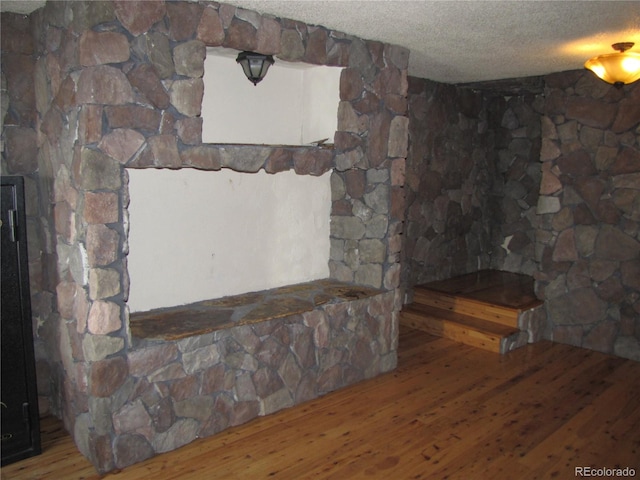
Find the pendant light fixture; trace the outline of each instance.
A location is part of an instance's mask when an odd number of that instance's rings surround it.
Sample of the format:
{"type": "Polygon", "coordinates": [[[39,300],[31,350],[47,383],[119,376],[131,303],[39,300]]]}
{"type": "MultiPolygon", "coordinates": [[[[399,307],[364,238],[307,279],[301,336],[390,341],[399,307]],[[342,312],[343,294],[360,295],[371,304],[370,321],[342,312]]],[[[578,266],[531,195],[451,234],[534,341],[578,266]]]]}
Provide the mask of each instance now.
{"type": "Polygon", "coordinates": [[[243,51],[238,56],[236,60],[242,67],[246,76],[255,86],[264,78],[270,66],[275,63],[272,56],[247,51],[243,51]]]}
{"type": "Polygon", "coordinates": [[[604,54],[590,59],[583,65],[590,70],[601,79],[618,87],[627,84],[632,83],[640,79],[640,53],[627,51],[634,46],[634,42],[622,42],[613,44],[612,48],[618,52],[614,53],[604,54]]]}

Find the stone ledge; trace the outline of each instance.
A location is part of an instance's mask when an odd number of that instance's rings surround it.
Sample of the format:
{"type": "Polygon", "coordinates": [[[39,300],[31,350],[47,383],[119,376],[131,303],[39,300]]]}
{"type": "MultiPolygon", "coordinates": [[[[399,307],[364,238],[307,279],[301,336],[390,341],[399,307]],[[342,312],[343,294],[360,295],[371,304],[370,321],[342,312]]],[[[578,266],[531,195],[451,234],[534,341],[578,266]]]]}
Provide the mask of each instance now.
{"type": "Polygon", "coordinates": [[[135,343],[142,341],[169,341],[197,335],[201,335],[238,326],[252,324],[312,311],[323,304],[346,302],[370,297],[383,293],[383,290],[329,279],[315,281],[287,286],[258,292],[253,292],[174,307],[157,309],[145,312],[138,312],[130,314],[130,330],[135,343]]]}

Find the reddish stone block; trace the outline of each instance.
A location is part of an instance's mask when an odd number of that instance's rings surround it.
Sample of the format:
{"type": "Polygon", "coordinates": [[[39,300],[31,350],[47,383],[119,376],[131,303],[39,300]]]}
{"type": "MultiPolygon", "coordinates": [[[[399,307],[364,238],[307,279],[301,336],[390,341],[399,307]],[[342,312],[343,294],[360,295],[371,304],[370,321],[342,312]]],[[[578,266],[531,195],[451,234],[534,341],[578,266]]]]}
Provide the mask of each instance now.
{"type": "Polygon", "coordinates": [[[307,41],[305,53],[303,60],[309,63],[314,64],[322,65],[326,64],[327,56],[327,39],[328,37],[327,32],[324,28],[318,27],[311,31],[310,32],[307,41]]]}
{"type": "Polygon", "coordinates": [[[80,144],[91,144],[99,141],[102,136],[102,118],[103,108],[99,105],[83,105],[78,116],[78,140],[80,144]]]}
{"type": "Polygon", "coordinates": [[[360,98],[352,102],[353,106],[356,111],[362,114],[374,114],[380,111],[381,100],[375,93],[365,90],[360,98]]]}
{"type": "Polygon", "coordinates": [[[219,364],[205,370],[202,374],[202,381],[201,394],[209,394],[228,391],[231,392],[234,386],[235,381],[234,374],[230,372],[226,372],[226,368],[224,364],[219,364]]]}
{"type": "Polygon", "coordinates": [[[50,108],[45,115],[40,126],[40,131],[45,134],[49,142],[53,145],[58,145],[58,143],[64,127],[64,120],[62,115],[58,109],[54,108],[50,108]]]}
{"type": "Polygon", "coordinates": [[[260,404],[256,401],[245,401],[241,402],[236,402],[232,411],[229,418],[229,425],[239,425],[247,422],[257,417],[260,413],[260,404]]]}
{"type": "Polygon", "coordinates": [[[123,435],[119,435],[115,438],[113,448],[114,460],[116,468],[122,468],[145,460],[155,455],[155,451],[146,438],[138,434],[127,434],[123,435]]]}
{"type": "Polygon", "coordinates": [[[209,5],[204,10],[197,28],[197,38],[203,42],[208,46],[217,46],[222,45],[225,37],[225,34],[223,25],[217,10],[213,6],[209,5]]]}
{"type": "Polygon", "coordinates": [[[364,89],[364,82],[359,70],[354,68],[347,68],[342,70],[340,80],[340,99],[344,101],[352,101],[361,97],[364,89]]]}
{"type": "Polygon", "coordinates": [[[27,174],[34,173],[38,168],[38,150],[36,133],[33,129],[7,126],[4,130],[5,140],[6,140],[5,151],[9,173],[20,174],[27,174]]]}
{"type": "Polygon", "coordinates": [[[243,51],[244,50],[255,51],[257,46],[257,32],[255,27],[250,23],[234,17],[227,30],[227,35],[224,41],[224,46],[230,48],[243,51]]]}
{"type": "Polygon", "coordinates": [[[341,131],[336,131],[334,137],[334,142],[336,150],[341,151],[346,151],[363,145],[363,141],[361,137],[353,133],[341,131]]]}
{"type": "Polygon", "coordinates": [[[105,266],[115,261],[118,257],[120,249],[119,246],[119,236],[117,232],[103,225],[90,225],[87,227],[86,242],[86,249],[90,266],[105,266]]]}
{"type": "Polygon", "coordinates": [[[126,0],[114,0],[115,13],[117,18],[122,24],[132,35],[137,36],[146,32],[156,23],[163,19],[166,13],[165,0],[159,0],[134,1],[126,0]]]}
{"type": "Polygon", "coordinates": [[[56,291],[58,312],[63,319],[72,319],[74,316],[74,305],[76,293],[76,284],[71,282],[62,282],[58,284],[56,291]]]}
{"type": "Polygon", "coordinates": [[[597,128],[605,129],[611,126],[615,116],[617,108],[615,104],[605,103],[601,101],[583,97],[570,97],[566,99],[566,114],[568,118],[575,119],[582,124],[597,128]]]}
{"type": "Polygon", "coordinates": [[[182,160],[178,151],[176,137],[172,135],[159,135],[149,138],[147,141],[147,148],[151,153],[153,160],[153,165],[163,167],[180,167],[182,164],[182,160]]]}
{"type": "Polygon", "coordinates": [[[182,162],[186,166],[190,166],[206,170],[221,170],[221,164],[220,153],[217,148],[202,146],[185,149],[180,153],[182,162]]]}
{"type": "Polygon", "coordinates": [[[76,106],[76,99],[75,92],[76,86],[75,82],[71,76],[67,76],[61,84],[53,101],[53,104],[57,106],[60,110],[64,112],[69,112],[70,108],[76,106]]]}
{"type": "Polygon", "coordinates": [[[203,119],[200,117],[189,117],[178,120],[175,124],[176,131],[181,142],[186,145],[197,145],[202,143],[202,129],[203,119]]]}
{"type": "Polygon", "coordinates": [[[73,243],[75,236],[75,212],[67,202],[59,202],[54,205],[54,220],[56,232],[68,243],[73,243]]]}
{"type": "Polygon", "coordinates": [[[264,168],[267,173],[276,173],[289,170],[292,168],[293,153],[290,150],[282,148],[275,148],[271,153],[268,158],[265,164],[264,168]]]}
{"type": "Polygon", "coordinates": [[[73,178],[76,186],[85,190],[116,190],[120,188],[121,184],[121,168],[119,162],[97,150],[83,148],[78,155],[74,158],[73,169],[73,178]]]}
{"type": "Polygon", "coordinates": [[[640,122],[640,106],[637,99],[627,98],[629,99],[624,99],[618,102],[618,110],[611,129],[615,133],[622,133],[626,131],[632,131],[640,122]]]}
{"type": "Polygon", "coordinates": [[[346,188],[347,192],[351,198],[358,199],[362,198],[365,192],[367,186],[366,175],[366,171],[359,169],[354,169],[346,172],[344,176],[346,188]]]}
{"type": "Polygon", "coordinates": [[[584,150],[577,150],[564,155],[559,158],[556,163],[559,168],[561,173],[572,176],[585,176],[594,175],[597,173],[593,162],[589,153],[584,150]]]}
{"type": "Polygon", "coordinates": [[[391,187],[390,192],[390,218],[396,220],[403,220],[404,218],[405,201],[404,194],[404,189],[400,187],[391,187]]]}
{"type": "Polygon", "coordinates": [[[260,26],[257,32],[257,51],[258,51],[264,54],[278,54],[280,51],[280,47],[281,27],[279,22],[274,19],[263,17],[262,16],[260,26]]]}
{"type": "Polygon", "coordinates": [[[15,53],[27,55],[32,55],[34,52],[34,38],[31,28],[30,17],[25,15],[3,11],[0,17],[1,24],[0,31],[1,44],[3,53],[15,53]]]}
{"type": "Polygon", "coordinates": [[[89,382],[91,395],[97,397],[108,397],[115,393],[118,388],[124,383],[129,374],[126,360],[120,356],[94,362],[90,365],[89,382]]]}
{"type": "MultiPolygon", "coordinates": [[[[611,175],[615,175],[640,172],[640,150],[624,146],[615,158],[614,162],[610,170],[611,175]]],[[[640,111],[640,104],[638,107],[640,111]]]]}
{"type": "Polygon", "coordinates": [[[325,173],[331,169],[333,157],[332,151],[323,149],[311,150],[306,149],[303,151],[296,151],[293,155],[293,161],[295,172],[300,175],[305,174],[317,175],[319,176],[325,173]]]}
{"type": "MultiPolygon", "coordinates": [[[[176,132],[176,116],[170,111],[166,110],[162,112],[162,114],[159,132],[162,135],[167,135],[165,134],[174,135],[176,132]]],[[[192,118],[197,118],[195,117],[189,117],[192,118]]],[[[202,119],[198,117],[200,120],[202,119]]]]}
{"type": "Polygon", "coordinates": [[[281,34],[280,45],[281,45],[279,57],[286,61],[299,61],[304,54],[304,46],[301,34],[298,30],[286,28],[283,24],[283,29],[281,34]]]}
{"type": "Polygon", "coordinates": [[[145,131],[154,133],[158,131],[161,119],[161,112],[155,109],[134,105],[127,105],[125,106],[109,106],[105,108],[106,115],[108,124],[111,129],[122,128],[126,128],[145,131]]]}
{"type": "Polygon", "coordinates": [[[585,348],[607,353],[612,353],[614,343],[617,333],[618,327],[616,323],[611,321],[605,321],[595,326],[585,337],[582,346],[585,348]]]}
{"type": "Polygon", "coordinates": [[[406,159],[402,158],[399,158],[392,161],[390,170],[391,184],[393,186],[404,186],[405,182],[406,159]]]}
{"type": "Polygon", "coordinates": [[[117,331],[122,327],[122,323],[120,315],[121,310],[120,306],[112,302],[99,300],[92,303],[90,309],[87,324],[88,331],[92,334],[101,335],[105,335],[117,331]]]}
{"type": "Polygon", "coordinates": [[[136,89],[148,100],[156,107],[160,109],[166,109],[169,105],[169,96],[163,85],[159,76],[153,65],[149,64],[142,64],[130,71],[127,76],[132,86],[136,89]]]}
{"type": "Polygon", "coordinates": [[[640,242],[639,242],[619,229],[613,226],[605,225],[601,229],[596,241],[595,250],[595,258],[605,260],[618,260],[625,261],[637,258],[640,251],[640,242]]]}
{"type": "Polygon", "coordinates": [[[392,112],[398,115],[406,115],[408,107],[407,98],[401,95],[388,94],[383,97],[385,107],[392,112]]]}
{"type": "Polygon", "coordinates": [[[202,78],[193,78],[186,80],[178,80],[173,83],[170,90],[170,101],[179,113],[189,117],[195,117],[201,114],[203,94],[204,94],[204,84],[202,78]]]}
{"type": "Polygon", "coordinates": [[[175,360],[178,354],[178,349],[174,343],[168,343],[163,345],[151,346],[146,348],[130,351],[127,357],[130,374],[139,377],[147,376],[163,366],[175,360]]]}
{"type": "Polygon", "coordinates": [[[387,152],[389,136],[389,132],[391,123],[391,115],[385,112],[382,112],[372,116],[371,121],[367,147],[367,152],[370,167],[375,168],[380,167],[387,158],[387,152]]]}
{"type": "Polygon", "coordinates": [[[12,110],[18,115],[20,126],[30,126],[34,124],[35,118],[35,90],[34,86],[35,60],[30,56],[18,54],[7,54],[3,52],[2,57],[2,70],[6,78],[7,84],[7,89],[12,110]]]}
{"type": "Polygon", "coordinates": [[[620,270],[622,282],[624,285],[630,288],[633,288],[640,291],[640,261],[636,260],[631,260],[621,263],[620,270]]]}
{"type": "Polygon", "coordinates": [[[134,97],[132,88],[128,80],[122,71],[116,68],[105,65],[85,68],[80,74],[77,84],[76,99],[79,104],[87,104],[122,105],[134,102],[134,97]]]}
{"type": "Polygon", "coordinates": [[[190,375],[176,380],[169,385],[170,394],[174,401],[174,402],[192,398],[198,394],[199,386],[199,378],[195,375],[190,375]]]}
{"type": "Polygon", "coordinates": [[[130,55],[129,48],[129,41],[125,35],[115,32],[96,32],[92,30],[85,30],[81,36],[79,42],[79,61],[81,65],[88,66],[92,66],[113,63],[119,63],[127,61],[130,55]]]}
{"type": "MultiPolygon", "coordinates": [[[[98,146],[101,150],[112,158],[116,160],[121,164],[125,164],[129,161],[145,142],[144,136],[136,131],[129,129],[117,129],[103,137],[98,146]]],[[[111,223],[109,222],[95,222],[98,223],[111,223]]]]}
{"type": "Polygon", "coordinates": [[[86,328],[88,315],[90,307],[89,301],[86,294],[84,288],[78,285],[76,289],[73,316],[76,320],[76,328],[78,333],[84,333],[86,328]]]}
{"type": "Polygon", "coordinates": [[[204,7],[198,3],[179,2],[177,3],[166,3],[167,12],[167,16],[169,20],[169,31],[171,40],[180,41],[188,40],[192,38],[201,19],[204,7]]]}
{"type": "Polygon", "coordinates": [[[575,241],[575,233],[574,229],[568,229],[560,233],[556,242],[553,252],[553,262],[573,261],[577,260],[578,256],[575,241]]]}

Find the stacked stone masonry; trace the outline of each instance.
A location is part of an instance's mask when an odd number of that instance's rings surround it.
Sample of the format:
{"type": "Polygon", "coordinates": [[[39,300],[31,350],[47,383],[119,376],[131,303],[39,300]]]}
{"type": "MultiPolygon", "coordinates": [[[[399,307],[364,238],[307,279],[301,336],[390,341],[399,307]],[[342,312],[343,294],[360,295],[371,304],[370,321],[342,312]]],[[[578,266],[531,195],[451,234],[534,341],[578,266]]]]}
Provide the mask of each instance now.
{"type": "MultiPolygon", "coordinates": [[[[36,333],[49,351],[38,354],[48,359],[46,375],[39,369],[39,381],[46,382],[52,410],[61,416],[79,447],[101,472],[119,468],[225,427],[395,368],[397,321],[402,296],[399,291],[404,172],[407,143],[406,103],[408,50],[395,46],[362,39],[296,21],[265,16],[224,3],[175,1],[52,1],[10,30],[30,39],[31,51],[14,53],[22,66],[10,67],[3,54],[3,91],[6,74],[10,120],[19,119],[24,125],[4,129],[8,153],[2,172],[34,174],[38,229],[33,236],[46,242],[33,257],[51,267],[46,283],[33,290],[50,306],[38,310],[36,333]],[[249,173],[263,169],[270,173],[293,169],[300,175],[320,175],[332,169],[331,278],[385,290],[383,301],[367,300],[337,307],[325,306],[307,315],[154,347],[133,349],[127,306],[128,168],[193,168],[212,170],[227,168],[249,173]],[[277,59],[343,67],[334,148],[201,144],[204,60],[207,46],[272,53],[277,59]],[[214,373],[183,362],[200,354],[212,369],[214,356],[223,359],[214,373]],[[166,365],[166,371],[154,363],[160,351],[175,352],[175,361],[166,365]],[[282,357],[281,371],[263,369],[270,356],[282,357]],[[228,358],[241,350],[246,352],[248,365],[236,365],[228,358]],[[15,75],[29,79],[22,96],[15,75]],[[237,337],[252,343],[237,346],[237,337]],[[254,389],[260,390],[253,400],[248,400],[254,389]],[[379,345],[378,332],[386,336],[379,345]]],[[[16,15],[3,16],[3,48],[19,50],[18,44],[5,44],[4,28],[16,15]]]]}
{"type": "Polygon", "coordinates": [[[535,213],[541,174],[539,161],[541,97],[530,94],[507,98],[491,91],[444,85],[418,78],[410,78],[409,96],[410,142],[406,179],[406,215],[403,280],[409,292],[414,285],[490,268],[532,275],[536,269],[534,249],[537,220],[535,213]]]}
{"type": "Polygon", "coordinates": [[[540,219],[536,237],[538,293],[544,300],[550,322],[548,336],[553,340],[640,360],[640,84],[636,83],[618,89],[600,81],[586,72],[573,72],[569,74],[546,76],[545,107],[542,122],[542,177],[537,212],[540,219]]]}
{"type": "MultiPolygon", "coordinates": [[[[533,335],[640,360],[640,131],[640,83],[617,89],[580,70],[545,76],[543,94],[502,93],[407,78],[408,50],[215,2],[169,1],[54,1],[29,16],[2,13],[2,173],[25,175],[29,244],[29,261],[40,411],[59,415],[99,471],[125,466],[189,439],[269,409],[265,396],[231,407],[226,400],[266,385],[229,359],[238,336],[248,341],[236,350],[258,362],[255,338],[300,367],[302,345],[311,345],[316,359],[323,353],[324,324],[337,326],[332,350],[348,357],[339,343],[374,356],[370,363],[381,372],[393,367],[397,316],[404,291],[416,284],[489,267],[536,275],[538,296],[546,302],[527,323],[536,325],[533,335]],[[295,170],[299,174],[318,175],[332,169],[332,195],[330,273],[334,280],[359,283],[387,291],[378,298],[343,303],[280,321],[160,344],[133,345],[127,308],[127,168],[231,168],[242,172],[295,170]],[[277,59],[343,67],[334,148],[274,146],[204,145],[201,139],[202,68],[207,46],[273,53],[277,59]],[[210,348],[203,364],[218,357],[225,372],[221,391],[203,399],[209,367],[195,368],[193,363],[210,348]],[[207,419],[193,412],[216,397],[222,400],[207,419]],[[172,373],[153,363],[167,352],[172,373]],[[374,343],[375,333],[388,330],[391,336],[374,343]],[[243,380],[233,386],[225,383],[230,376],[243,380]],[[351,316],[342,329],[343,309],[351,316]]],[[[268,405],[285,405],[307,396],[289,387],[268,405]]],[[[376,373],[342,363],[343,379],[365,378],[376,373]]],[[[317,395],[333,387],[315,385],[317,395]]]]}

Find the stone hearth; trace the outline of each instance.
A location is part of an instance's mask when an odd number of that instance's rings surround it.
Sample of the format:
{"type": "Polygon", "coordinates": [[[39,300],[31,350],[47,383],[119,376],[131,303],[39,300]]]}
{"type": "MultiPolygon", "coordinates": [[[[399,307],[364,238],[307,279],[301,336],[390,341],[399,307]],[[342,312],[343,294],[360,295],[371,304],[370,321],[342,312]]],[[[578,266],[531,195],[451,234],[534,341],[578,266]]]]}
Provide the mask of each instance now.
{"type": "Polygon", "coordinates": [[[309,312],[325,304],[364,299],[384,292],[380,290],[327,279],[287,286],[259,292],[253,292],[216,299],[197,302],[188,305],[157,309],[145,312],[130,314],[130,328],[134,340],[175,340],[195,335],[200,335],[237,326],[248,325],[309,312]]]}

